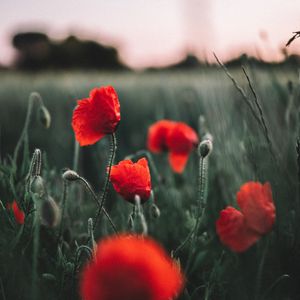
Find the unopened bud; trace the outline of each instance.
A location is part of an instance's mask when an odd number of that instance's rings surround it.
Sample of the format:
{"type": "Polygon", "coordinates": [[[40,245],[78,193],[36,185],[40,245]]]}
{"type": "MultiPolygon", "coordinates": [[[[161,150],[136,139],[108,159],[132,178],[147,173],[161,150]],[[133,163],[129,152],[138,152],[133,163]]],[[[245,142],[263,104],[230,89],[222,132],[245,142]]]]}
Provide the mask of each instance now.
{"type": "Polygon", "coordinates": [[[204,134],[202,138],[203,142],[205,140],[211,140],[209,141],[213,142],[213,136],[208,132],[204,134]]]}
{"type": "Polygon", "coordinates": [[[38,175],[36,176],[34,176],[30,183],[30,191],[35,194],[36,194],[40,197],[44,195],[45,190],[44,185],[44,181],[42,177],[38,175]]]}
{"type": "Polygon", "coordinates": [[[43,201],[41,207],[41,223],[46,226],[52,228],[57,226],[60,221],[61,214],[58,206],[54,200],[51,196],[49,196],[44,200],[43,201]]]}
{"type": "Polygon", "coordinates": [[[156,204],[152,204],[151,209],[151,216],[154,218],[159,218],[160,216],[160,210],[157,206],[156,204]]]}
{"type": "Polygon", "coordinates": [[[207,139],[205,140],[204,140],[199,144],[198,149],[198,154],[203,158],[207,157],[211,152],[213,147],[213,145],[211,141],[212,140],[207,139]]]}
{"type": "Polygon", "coordinates": [[[51,116],[47,108],[43,105],[41,105],[38,111],[38,118],[41,124],[47,129],[50,127],[51,123],[51,116]]]}
{"type": "Polygon", "coordinates": [[[71,181],[75,181],[79,179],[80,177],[75,171],[71,170],[68,170],[64,172],[62,176],[64,180],[71,181]]]}

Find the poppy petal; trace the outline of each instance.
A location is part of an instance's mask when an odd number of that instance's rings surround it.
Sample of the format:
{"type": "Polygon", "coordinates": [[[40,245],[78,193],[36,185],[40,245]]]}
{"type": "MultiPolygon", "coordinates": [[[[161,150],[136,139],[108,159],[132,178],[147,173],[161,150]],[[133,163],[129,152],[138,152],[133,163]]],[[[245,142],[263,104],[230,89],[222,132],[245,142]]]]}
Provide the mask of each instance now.
{"type": "Polygon", "coordinates": [[[177,173],[182,173],[184,170],[188,160],[189,156],[189,154],[187,153],[178,153],[170,152],[168,156],[169,160],[169,162],[173,171],[177,173]]]}
{"type": "Polygon", "coordinates": [[[241,212],[234,208],[230,206],[220,212],[219,218],[216,222],[216,230],[221,242],[235,252],[244,252],[255,243],[261,236],[256,232],[247,227],[244,216],[241,212]]]}
{"type": "Polygon", "coordinates": [[[249,227],[261,234],[265,234],[269,232],[272,228],[275,221],[275,207],[273,201],[271,187],[269,183],[263,185],[258,182],[247,182],[242,186],[237,194],[237,202],[241,210],[245,217],[246,222],[249,227]]]}

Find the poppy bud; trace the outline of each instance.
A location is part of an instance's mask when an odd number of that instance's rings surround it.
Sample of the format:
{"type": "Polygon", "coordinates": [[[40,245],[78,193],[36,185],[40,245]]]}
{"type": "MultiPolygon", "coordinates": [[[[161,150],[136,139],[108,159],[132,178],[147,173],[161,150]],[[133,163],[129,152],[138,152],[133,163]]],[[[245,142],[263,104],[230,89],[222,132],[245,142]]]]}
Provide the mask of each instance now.
{"type": "Polygon", "coordinates": [[[151,216],[154,218],[159,218],[160,216],[160,210],[157,206],[156,204],[152,204],[151,209],[151,216]]]}
{"type": "Polygon", "coordinates": [[[46,226],[52,228],[58,225],[58,224],[60,220],[60,212],[59,208],[54,200],[51,196],[49,196],[44,200],[43,201],[41,207],[41,223],[46,226]]]}
{"type": "Polygon", "coordinates": [[[71,181],[75,181],[79,179],[80,177],[75,171],[71,170],[68,170],[64,172],[62,176],[64,180],[71,181]]]}
{"type": "Polygon", "coordinates": [[[207,157],[211,152],[213,147],[213,145],[211,141],[212,140],[207,139],[205,140],[203,140],[199,145],[198,150],[198,154],[203,158],[207,157]]]}
{"type": "Polygon", "coordinates": [[[47,129],[50,127],[51,123],[51,116],[47,108],[43,105],[41,105],[38,111],[38,118],[40,123],[47,129]]]}
{"type": "Polygon", "coordinates": [[[36,177],[35,175],[31,181],[30,186],[30,191],[35,194],[37,194],[40,198],[44,193],[45,191],[43,178],[41,176],[37,175],[36,177]]]}

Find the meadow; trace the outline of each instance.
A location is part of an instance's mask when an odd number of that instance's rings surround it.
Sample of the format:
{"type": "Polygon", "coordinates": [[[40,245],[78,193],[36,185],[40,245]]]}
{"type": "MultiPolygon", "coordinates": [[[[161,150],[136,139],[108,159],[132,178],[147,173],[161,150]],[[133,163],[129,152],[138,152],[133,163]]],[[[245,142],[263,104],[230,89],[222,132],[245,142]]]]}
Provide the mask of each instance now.
{"type": "MultiPolygon", "coordinates": [[[[108,136],[94,145],[80,148],[78,164],[74,157],[75,147],[71,119],[76,100],[84,98],[93,87],[113,85],[118,93],[121,109],[121,121],[116,132],[117,146],[115,163],[125,158],[137,159],[146,156],[149,161],[154,196],[142,205],[149,235],[159,242],[180,265],[185,274],[186,283],[179,299],[190,300],[255,299],[300,299],[299,283],[300,279],[300,200],[299,196],[300,166],[299,117],[300,107],[300,85],[297,68],[287,67],[256,68],[248,64],[245,68],[251,80],[251,87],[240,67],[229,70],[245,93],[244,98],[220,67],[207,67],[194,71],[134,73],[127,72],[113,73],[83,72],[63,73],[28,73],[4,72],[0,74],[0,199],[3,204],[0,208],[0,294],[3,299],[78,299],[78,282],[82,265],[87,261],[87,255],[77,255],[81,246],[89,245],[88,219],[94,217],[96,208],[93,198],[82,183],[64,181],[62,175],[66,168],[74,169],[91,184],[97,194],[101,194],[104,184],[106,167],[109,156],[110,140],[108,136]],[[216,232],[216,222],[222,209],[229,205],[236,207],[236,193],[243,184],[249,181],[270,182],[276,209],[276,219],[273,229],[245,252],[236,254],[221,243],[216,232]],[[191,155],[186,168],[182,174],[173,173],[164,154],[156,155],[147,151],[147,133],[150,125],[161,119],[166,119],[185,122],[197,132],[200,139],[209,133],[212,137],[213,150],[205,160],[204,183],[199,183],[199,156],[196,149],[191,155]],[[64,198],[66,202],[64,217],[57,226],[38,225],[39,232],[34,231],[39,220],[34,217],[34,208],[24,225],[20,226],[14,222],[13,216],[6,207],[11,201],[35,201],[27,188],[28,175],[32,154],[37,147],[41,152],[41,172],[47,191],[62,210],[64,198]],[[14,152],[24,125],[30,92],[39,92],[51,116],[51,125],[47,130],[40,122],[38,104],[34,102],[28,129],[28,140],[20,147],[19,156],[14,161],[14,152]],[[183,245],[197,222],[199,190],[204,186],[205,224],[183,245]],[[37,233],[39,237],[39,245],[35,244],[37,233]],[[160,216],[154,209],[159,208],[160,216]]],[[[133,206],[121,198],[110,185],[105,207],[119,231],[129,231],[128,219],[133,206]]],[[[95,233],[95,241],[114,233],[108,221],[103,217],[95,233]]],[[[140,232],[140,227],[136,226],[133,230],[140,232]]]]}

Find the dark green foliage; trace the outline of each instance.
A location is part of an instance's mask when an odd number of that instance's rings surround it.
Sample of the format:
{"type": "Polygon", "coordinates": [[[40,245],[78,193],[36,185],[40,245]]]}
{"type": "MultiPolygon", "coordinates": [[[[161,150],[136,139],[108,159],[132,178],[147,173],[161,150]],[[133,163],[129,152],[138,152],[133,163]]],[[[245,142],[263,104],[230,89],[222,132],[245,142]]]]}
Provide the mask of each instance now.
{"type": "MultiPolygon", "coordinates": [[[[43,154],[42,174],[48,194],[61,206],[63,197],[63,183],[61,170],[65,167],[72,168],[74,145],[71,123],[72,111],[76,104],[75,100],[85,97],[92,87],[113,84],[118,92],[121,104],[121,122],[117,131],[118,147],[115,162],[127,156],[135,159],[145,155],[146,141],[148,126],[157,120],[164,118],[183,121],[199,131],[201,137],[208,131],[214,137],[213,150],[208,158],[208,191],[204,223],[199,226],[198,235],[194,235],[175,255],[184,270],[189,259],[186,289],[179,299],[192,300],[236,300],[300,299],[300,241],[299,158],[299,141],[296,148],[296,142],[299,135],[299,100],[300,86],[296,75],[290,70],[251,70],[250,77],[259,101],[271,144],[266,139],[265,130],[252,114],[236,89],[221,70],[207,69],[189,73],[121,74],[76,73],[42,74],[33,75],[10,73],[1,73],[0,94],[1,155],[0,172],[0,199],[5,207],[0,209],[0,299],[32,299],[32,274],[35,204],[32,194],[25,189],[33,148],[40,148],[43,154]],[[228,205],[236,206],[235,194],[243,183],[250,180],[267,181],[271,183],[277,211],[276,223],[273,231],[242,255],[233,253],[220,244],[215,232],[215,223],[221,209],[228,205]],[[38,91],[51,115],[51,128],[45,129],[34,116],[38,110],[34,108],[28,132],[29,148],[22,146],[17,161],[10,157],[13,153],[24,124],[28,95],[33,91],[38,91]],[[17,200],[27,215],[24,227],[17,224],[11,212],[5,209],[6,203],[17,200]],[[205,116],[205,121],[198,130],[199,115],[205,116]]],[[[41,225],[39,234],[38,261],[36,289],[39,299],[77,299],[79,269],[89,257],[88,218],[94,217],[97,207],[94,201],[79,182],[69,182],[62,227],[51,229],[41,225]]],[[[154,198],[144,204],[144,214],[148,224],[149,234],[162,243],[169,252],[173,251],[184,241],[196,224],[198,191],[198,157],[196,151],[191,156],[185,172],[181,175],[174,175],[170,169],[165,155],[150,156],[154,162],[150,164],[154,194],[154,198]],[[154,199],[161,216],[155,219],[151,210],[154,199]]],[[[87,179],[98,193],[103,187],[109,151],[109,138],[106,137],[95,145],[80,150],[78,174],[87,179]]],[[[124,201],[110,188],[105,206],[118,229],[123,231],[127,230],[129,216],[132,211],[132,205],[124,201]]],[[[236,69],[233,73],[256,110],[255,102],[242,71],[236,69]]],[[[95,233],[96,240],[113,233],[107,220],[103,215],[95,233]]]]}

